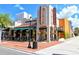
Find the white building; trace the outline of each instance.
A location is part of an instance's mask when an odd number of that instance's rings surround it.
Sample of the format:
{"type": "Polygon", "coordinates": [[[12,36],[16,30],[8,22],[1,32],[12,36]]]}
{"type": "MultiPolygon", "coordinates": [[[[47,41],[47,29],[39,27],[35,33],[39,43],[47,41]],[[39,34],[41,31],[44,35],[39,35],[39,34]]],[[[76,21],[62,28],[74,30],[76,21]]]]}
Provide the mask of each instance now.
{"type": "Polygon", "coordinates": [[[23,25],[25,21],[32,20],[32,15],[27,13],[28,12],[23,12],[16,14],[17,20],[15,22],[15,27],[18,26],[22,25],[22,23],[23,25]]]}
{"type": "Polygon", "coordinates": [[[23,12],[19,13],[16,15],[18,20],[24,19],[28,19],[27,20],[31,18],[32,16],[33,15],[26,13],[28,12],[23,12]]]}

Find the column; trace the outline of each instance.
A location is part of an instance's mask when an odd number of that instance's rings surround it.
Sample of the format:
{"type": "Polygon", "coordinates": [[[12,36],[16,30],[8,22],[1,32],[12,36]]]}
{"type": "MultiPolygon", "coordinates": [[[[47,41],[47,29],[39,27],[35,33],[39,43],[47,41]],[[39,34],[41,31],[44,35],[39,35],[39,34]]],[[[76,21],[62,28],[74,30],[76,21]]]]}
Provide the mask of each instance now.
{"type": "Polygon", "coordinates": [[[20,30],[20,40],[22,40],[22,30],[20,30]]]}
{"type": "Polygon", "coordinates": [[[1,43],[1,38],[2,34],[1,36],[2,32],[2,29],[0,29],[0,41],[1,43]]]}
{"type": "Polygon", "coordinates": [[[39,41],[39,16],[37,20],[36,32],[36,41],[39,41]]]}
{"type": "Polygon", "coordinates": [[[50,27],[48,25],[47,30],[47,41],[50,42],[51,41],[50,38],[50,27]]]}
{"type": "Polygon", "coordinates": [[[50,32],[51,20],[51,10],[49,6],[47,8],[47,14],[46,12],[47,16],[46,21],[47,22],[46,27],[47,25],[47,41],[50,42],[51,41],[50,38],[50,32]]]}
{"type": "Polygon", "coordinates": [[[37,26],[36,31],[36,41],[40,40],[39,39],[39,28],[37,26]]]}
{"type": "Polygon", "coordinates": [[[16,31],[14,29],[14,32],[13,37],[15,41],[16,38],[16,31]]]}
{"type": "Polygon", "coordinates": [[[25,30],[25,39],[27,42],[27,30],[25,30]]]}
{"type": "Polygon", "coordinates": [[[10,41],[12,37],[11,34],[11,28],[9,31],[9,39],[10,41]]]}

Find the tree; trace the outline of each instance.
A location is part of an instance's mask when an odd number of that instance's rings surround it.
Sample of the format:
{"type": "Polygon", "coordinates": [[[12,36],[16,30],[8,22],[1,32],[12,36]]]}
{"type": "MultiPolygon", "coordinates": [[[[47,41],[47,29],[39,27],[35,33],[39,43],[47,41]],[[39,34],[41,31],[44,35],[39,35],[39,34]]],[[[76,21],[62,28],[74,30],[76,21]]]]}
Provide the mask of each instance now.
{"type": "Polygon", "coordinates": [[[79,28],[77,26],[74,30],[74,33],[77,37],[79,34],[79,28]]]}
{"type": "Polygon", "coordinates": [[[2,28],[7,27],[12,25],[12,22],[9,14],[0,14],[0,27],[2,28]]]}
{"type": "Polygon", "coordinates": [[[1,43],[2,32],[2,28],[4,28],[12,25],[11,19],[9,14],[0,14],[0,41],[1,43]]]}

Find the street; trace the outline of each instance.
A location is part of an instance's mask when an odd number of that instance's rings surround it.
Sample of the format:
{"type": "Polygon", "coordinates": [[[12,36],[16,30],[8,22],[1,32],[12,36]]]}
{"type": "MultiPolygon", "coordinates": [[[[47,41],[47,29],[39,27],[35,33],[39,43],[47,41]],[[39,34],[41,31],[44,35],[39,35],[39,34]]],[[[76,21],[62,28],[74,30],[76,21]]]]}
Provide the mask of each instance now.
{"type": "Polygon", "coordinates": [[[1,46],[0,47],[0,55],[30,55],[34,53],[25,52],[14,49],[9,48],[1,46]]]}

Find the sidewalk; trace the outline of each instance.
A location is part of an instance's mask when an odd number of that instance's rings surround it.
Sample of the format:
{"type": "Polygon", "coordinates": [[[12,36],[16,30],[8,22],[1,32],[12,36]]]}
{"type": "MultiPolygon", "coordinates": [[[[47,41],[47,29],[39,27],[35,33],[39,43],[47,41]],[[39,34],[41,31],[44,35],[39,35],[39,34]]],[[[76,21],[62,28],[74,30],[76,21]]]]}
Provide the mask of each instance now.
{"type": "Polygon", "coordinates": [[[38,42],[38,49],[27,48],[28,44],[28,42],[22,42],[10,41],[5,41],[1,43],[0,44],[1,46],[5,46],[9,48],[15,48],[19,50],[27,52],[27,51],[30,52],[35,52],[45,48],[47,48],[51,46],[53,46],[60,43],[61,42],[55,41],[53,41],[49,43],[47,42],[38,42]]]}
{"type": "Polygon", "coordinates": [[[75,37],[73,37],[68,39],[63,43],[53,46],[40,50],[35,52],[36,53],[46,55],[79,55],[79,36],[75,37]]]}

